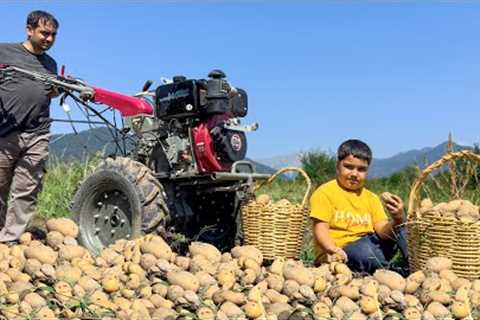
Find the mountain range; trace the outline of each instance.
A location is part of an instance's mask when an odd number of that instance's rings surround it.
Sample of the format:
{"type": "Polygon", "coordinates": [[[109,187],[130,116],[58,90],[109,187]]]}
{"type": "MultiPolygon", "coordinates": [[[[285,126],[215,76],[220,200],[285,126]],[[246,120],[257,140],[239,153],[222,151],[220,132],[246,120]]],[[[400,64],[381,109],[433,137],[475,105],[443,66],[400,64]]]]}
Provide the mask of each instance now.
{"type": "MultiPolygon", "coordinates": [[[[100,127],[82,131],[77,133],[57,134],[52,135],[50,142],[50,159],[57,161],[68,161],[77,160],[82,162],[95,154],[99,154],[103,156],[116,153],[119,149],[124,150],[124,149],[128,150],[132,147],[129,143],[125,146],[120,142],[118,146],[115,142],[114,132],[105,127],[100,127]]],[[[275,172],[277,170],[250,159],[254,164],[257,172],[270,174],[275,172]]]]}
{"type": "MultiPolygon", "coordinates": [[[[94,154],[99,153],[104,155],[114,153],[116,148],[112,134],[106,127],[100,127],[74,133],[52,135],[50,146],[50,152],[51,158],[59,161],[78,160],[82,161],[94,154]]],[[[420,149],[413,149],[408,151],[402,152],[388,158],[374,159],[369,172],[369,177],[381,177],[388,176],[397,171],[409,165],[419,165],[422,169],[426,165],[438,159],[446,152],[447,148],[448,142],[444,142],[432,147],[427,147],[420,149]]],[[[298,152],[290,154],[264,159],[260,159],[250,160],[254,162],[258,172],[265,173],[272,173],[281,168],[288,166],[301,166],[300,160],[302,153],[298,152]]],[[[454,144],[454,151],[471,147],[454,144]]]]}
{"type": "MultiPolygon", "coordinates": [[[[425,147],[421,149],[414,149],[396,154],[390,157],[384,158],[373,158],[369,172],[369,177],[386,177],[410,165],[417,165],[421,168],[441,158],[447,150],[448,146],[448,142],[444,142],[432,147],[425,147]]],[[[301,160],[302,152],[285,155],[264,159],[256,160],[259,162],[275,169],[276,169],[288,166],[301,166],[301,160]]],[[[470,146],[464,146],[453,143],[453,150],[469,149],[473,148],[470,146]]]]}

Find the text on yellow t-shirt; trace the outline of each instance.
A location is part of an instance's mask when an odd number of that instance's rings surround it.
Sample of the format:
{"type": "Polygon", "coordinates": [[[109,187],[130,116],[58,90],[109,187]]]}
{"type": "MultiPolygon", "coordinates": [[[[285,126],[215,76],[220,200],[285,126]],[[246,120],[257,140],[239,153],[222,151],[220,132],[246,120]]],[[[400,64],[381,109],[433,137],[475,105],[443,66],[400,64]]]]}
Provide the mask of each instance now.
{"type": "MultiPolygon", "coordinates": [[[[341,187],[336,179],[328,182],[320,186],[313,194],[310,200],[311,210],[310,217],[329,223],[330,229],[330,234],[334,241],[336,246],[342,248],[368,234],[375,232],[373,227],[375,223],[388,219],[381,202],[377,195],[363,187],[358,193],[346,190],[341,187]]],[[[318,259],[324,252],[315,240],[315,255],[318,259]]]]}

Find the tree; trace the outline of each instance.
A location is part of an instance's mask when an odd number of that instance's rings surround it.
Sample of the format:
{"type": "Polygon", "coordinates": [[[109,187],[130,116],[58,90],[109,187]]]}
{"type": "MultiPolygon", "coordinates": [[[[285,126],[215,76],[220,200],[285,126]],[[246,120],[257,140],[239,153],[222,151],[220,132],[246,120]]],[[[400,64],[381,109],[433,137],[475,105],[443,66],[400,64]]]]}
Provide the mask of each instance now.
{"type": "Polygon", "coordinates": [[[332,179],[335,178],[336,172],[336,158],[323,152],[307,152],[301,156],[301,163],[304,170],[311,179],[314,186],[315,187],[332,179]]]}

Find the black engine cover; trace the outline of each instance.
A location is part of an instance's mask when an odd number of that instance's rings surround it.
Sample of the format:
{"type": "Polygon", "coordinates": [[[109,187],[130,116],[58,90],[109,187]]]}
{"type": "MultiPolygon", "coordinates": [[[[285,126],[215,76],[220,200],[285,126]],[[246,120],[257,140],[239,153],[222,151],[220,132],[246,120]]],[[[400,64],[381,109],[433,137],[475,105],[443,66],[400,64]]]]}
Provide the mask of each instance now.
{"type": "Polygon", "coordinates": [[[224,161],[222,162],[231,163],[245,159],[246,154],[247,150],[247,140],[244,132],[233,130],[227,129],[219,126],[215,128],[211,131],[212,137],[214,141],[214,147],[217,154],[224,161]]]}
{"type": "Polygon", "coordinates": [[[181,117],[191,116],[199,113],[200,107],[200,101],[199,87],[197,81],[193,80],[186,80],[163,85],[156,88],[156,116],[160,118],[181,117]]]}

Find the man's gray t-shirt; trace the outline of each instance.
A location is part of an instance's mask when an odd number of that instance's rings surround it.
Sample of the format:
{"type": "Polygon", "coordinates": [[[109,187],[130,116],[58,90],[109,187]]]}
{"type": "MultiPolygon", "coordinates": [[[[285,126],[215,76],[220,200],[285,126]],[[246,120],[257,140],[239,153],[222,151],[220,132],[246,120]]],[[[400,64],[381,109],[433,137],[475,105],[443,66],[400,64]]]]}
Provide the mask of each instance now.
{"type": "MultiPolygon", "coordinates": [[[[16,73],[11,77],[0,77],[0,136],[4,136],[15,130],[27,132],[32,132],[45,133],[49,131],[51,122],[49,110],[51,99],[49,96],[51,90],[51,86],[30,78],[26,76],[16,73]]],[[[0,43],[0,64],[10,65],[29,70],[44,73],[57,74],[57,65],[54,59],[45,53],[40,55],[35,55],[30,52],[20,43],[0,43]]]]}

